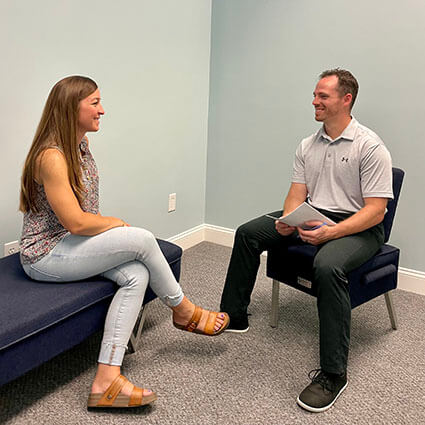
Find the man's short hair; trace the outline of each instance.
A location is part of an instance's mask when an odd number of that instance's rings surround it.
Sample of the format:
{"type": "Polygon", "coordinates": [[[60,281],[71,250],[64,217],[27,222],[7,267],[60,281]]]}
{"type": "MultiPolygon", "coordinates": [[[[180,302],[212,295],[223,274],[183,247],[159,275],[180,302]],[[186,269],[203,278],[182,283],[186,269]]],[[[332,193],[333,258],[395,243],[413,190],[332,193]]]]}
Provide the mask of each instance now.
{"type": "Polygon", "coordinates": [[[353,106],[357,96],[359,85],[355,77],[349,71],[338,68],[327,70],[322,72],[319,77],[320,79],[334,75],[338,77],[338,90],[341,96],[343,96],[349,93],[352,95],[352,100],[350,106],[350,111],[353,106]]]}

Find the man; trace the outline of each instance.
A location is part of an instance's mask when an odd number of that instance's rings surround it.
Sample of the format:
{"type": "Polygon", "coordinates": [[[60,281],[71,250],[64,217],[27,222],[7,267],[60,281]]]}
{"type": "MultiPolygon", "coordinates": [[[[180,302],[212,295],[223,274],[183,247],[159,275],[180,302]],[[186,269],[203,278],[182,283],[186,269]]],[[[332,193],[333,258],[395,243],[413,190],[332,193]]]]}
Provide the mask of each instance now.
{"type": "Polygon", "coordinates": [[[358,92],[358,83],[350,71],[335,69],[322,72],[313,94],[313,105],[315,109],[315,120],[324,123],[319,131],[302,141],[296,151],[291,185],[283,207],[282,215],[287,215],[307,199],[310,204],[338,224],[332,226],[323,224],[315,230],[304,230],[299,227],[295,228],[263,216],[238,227],[221,301],[221,310],[227,312],[230,318],[229,332],[246,332],[249,328],[247,310],[260,262],[260,254],[271,247],[289,244],[309,243],[319,248],[314,261],[314,279],[317,286],[317,300],[320,328],[320,368],[310,377],[312,381],[302,392],[296,401],[300,406],[312,412],[321,412],[330,408],[347,385],[347,362],[350,333],[351,308],[346,275],[372,257],[384,242],[383,220],[388,199],[392,199],[392,168],[390,155],[380,138],[372,131],[358,123],[350,114],[358,92]]]}

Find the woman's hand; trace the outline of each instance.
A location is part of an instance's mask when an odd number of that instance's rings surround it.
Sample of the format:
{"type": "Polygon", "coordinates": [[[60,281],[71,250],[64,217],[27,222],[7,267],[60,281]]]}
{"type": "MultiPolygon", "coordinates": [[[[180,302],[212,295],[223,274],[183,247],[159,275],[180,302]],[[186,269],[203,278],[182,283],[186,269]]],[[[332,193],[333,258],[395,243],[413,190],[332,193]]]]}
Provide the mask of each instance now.
{"type": "Polygon", "coordinates": [[[121,219],[116,217],[112,217],[112,216],[110,217],[104,217],[109,219],[111,224],[111,227],[131,227],[130,224],[127,223],[121,219]]]}

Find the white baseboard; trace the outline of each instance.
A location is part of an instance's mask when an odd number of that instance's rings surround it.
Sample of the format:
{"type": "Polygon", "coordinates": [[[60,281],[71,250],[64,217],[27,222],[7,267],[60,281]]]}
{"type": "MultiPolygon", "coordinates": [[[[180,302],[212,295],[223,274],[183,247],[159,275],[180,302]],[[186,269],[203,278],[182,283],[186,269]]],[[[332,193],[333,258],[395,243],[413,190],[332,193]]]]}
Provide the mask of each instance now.
{"type": "Polygon", "coordinates": [[[188,249],[206,240],[205,237],[205,226],[206,225],[202,224],[172,237],[167,239],[170,242],[172,242],[179,246],[184,250],[188,249]]]}
{"type": "Polygon", "coordinates": [[[407,291],[422,295],[425,295],[425,273],[418,271],[405,268],[399,266],[398,281],[398,288],[407,291]]]}
{"type": "MultiPolygon", "coordinates": [[[[210,242],[229,247],[233,247],[233,243],[235,230],[218,226],[206,224],[202,224],[187,231],[168,239],[168,240],[177,244],[184,250],[192,247],[204,241],[210,242]]],[[[420,271],[399,267],[398,280],[398,289],[407,291],[422,295],[425,295],[425,273],[420,271]]]]}
{"type": "Polygon", "coordinates": [[[205,239],[206,241],[229,247],[233,247],[235,230],[218,226],[206,224],[205,227],[205,239]]]}
{"type": "Polygon", "coordinates": [[[235,231],[232,229],[206,224],[201,224],[185,232],[179,234],[168,239],[167,240],[174,243],[179,246],[184,250],[188,249],[204,241],[210,242],[229,247],[233,246],[234,235],[235,231]]]}

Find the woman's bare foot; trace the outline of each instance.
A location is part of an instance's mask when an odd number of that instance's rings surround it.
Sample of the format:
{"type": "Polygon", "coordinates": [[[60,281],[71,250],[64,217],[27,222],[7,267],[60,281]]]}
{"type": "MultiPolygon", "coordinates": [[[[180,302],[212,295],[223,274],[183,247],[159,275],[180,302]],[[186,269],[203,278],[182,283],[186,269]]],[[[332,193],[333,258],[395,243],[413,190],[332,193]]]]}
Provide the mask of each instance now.
{"type": "MultiPolygon", "coordinates": [[[[98,364],[98,367],[94,381],[92,385],[91,392],[93,394],[103,394],[109,387],[118,375],[120,375],[121,371],[119,366],[114,366],[103,364],[98,364]]],[[[121,394],[128,396],[130,396],[133,390],[134,386],[131,382],[127,382],[121,390],[121,394]]],[[[152,390],[143,389],[143,396],[148,396],[152,394],[152,390]]]]}
{"type": "MultiPolygon", "coordinates": [[[[173,307],[173,321],[178,324],[185,326],[191,319],[195,310],[195,305],[185,297],[184,297],[182,302],[176,307],[173,307]]],[[[209,312],[208,310],[202,310],[201,318],[197,327],[198,330],[204,330],[207,323],[209,312]]],[[[226,320],[226,315],[223,313],[219,313],[216,318],[214,329],[215,331],[219,331],[223,325],[226,320]]]]}

